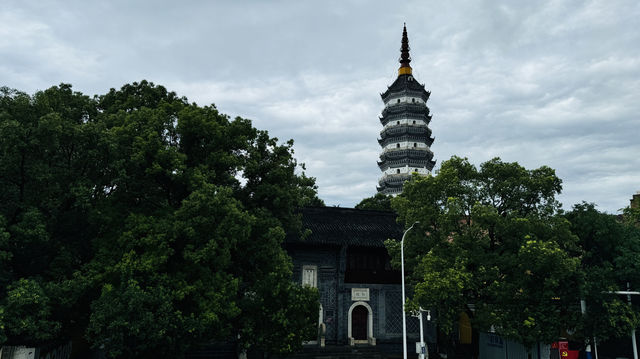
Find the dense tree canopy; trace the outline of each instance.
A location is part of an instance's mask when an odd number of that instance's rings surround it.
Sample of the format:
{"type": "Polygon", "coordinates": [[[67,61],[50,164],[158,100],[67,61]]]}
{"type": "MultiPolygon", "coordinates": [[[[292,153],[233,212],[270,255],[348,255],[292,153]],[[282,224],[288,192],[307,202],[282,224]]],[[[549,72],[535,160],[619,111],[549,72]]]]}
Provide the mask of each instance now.
{"type": "Polygon", "coordinates": [[[291,142],[282,144],[265,132],[253,128],[249,120],[224,116],[213,106],[199,106],[144,80],[90,99],[65,84],[31,95],[4,88],[0,89],[0,343],[39,344],[57,338],[87,337],[93,346],[103,346],[110,357],[150,357],[178,355],[195,343],[240,337],[240,347],[252,347],[271,352],[290,352],[315,330],[313,323],[317,318],[317,292],[291,283],[291,261],[281,247],[285,232],[299,230],[300,222],[294,209],[307,204],[320,203],[313,179],[297,173],[291,142]]]}
{"type": "MultiPolygon", "coordinates": [[[[515,163],[506,163],[496,159],[483,163],[478,170],[465,159],[454,157],[442,164],[437,176],[419,177],[405,184],[402,194],[392,200],[392,204],[407,227],[415,222],[420,221],[407,235],[405,246],[405,261],[414,289],[412,304],[437,310],[440,329],[448,333],[452,330],[461,312],[469,311],[469,304],[474,308],[472,319],[475,328],[488,331],[492,328],[498,333],[529,345],[537,341],[552,342],[562,330],[574,327],[579,317],[579,299],[574,291],[580,284],[578,238],[570,232],[570,222],[556,215],[559,206],[554,196],[561,191],[561,181],[549,167],[528,170],[515,163]]],[[[398,259],[399,243],[390,241],[387,244],[392,255],[398,259]]]]}
{"type": "Polygon", "coordinates": [[[581,289],[581,299],[586,301],[586,313],[583,324],[584,334],[587,338],[596,337],[601,341],[611,337],[620,337],[627,336],[629,332],[640,324],[639,310],[628,305],[626,296],[616,295],[611,292],[626,290],[627,282],[633,290],[640,288],[640,229],[629,222],[632,218],[621,221],[617,216],[599,212],[593,204],[582,203],[574,206],[572,210],[564,216],[571,222],[572,231],[578,236],[584,254],[581,258],[581,269],[585,277],[584,283],[581,289]]]}
{"type": "Polygon", "coordinates": [[[391,201],[392,195],[386,195],[381,193],[377,193],[373,196],[364,199],[354,207],[357,209],[369,210],[392,211],[391,205],[391,201]]]}
{"type": "MultiPolygon", "coordinates": [[[[627,281],[635,291],[640,287],[640,217],[636,208],[626,208],[622,217],[598,212],[593,204],[577,204],[569,213],[563,213],[555,197],[561,190],[561,181],[552,169],[545,167],[529,170],[515,163],[506,163],[496,158],[476,168],[465,159],[454,157],[443,163],[436,176],[416,177],[405,185],[403,193],[392,200],[392,207],[398,212],[400,221],[407,226],[419,221],[407,235],[405,243],[405,262],[413,292],[410,305],[433,309],[438,313],[437,323],[443,332],[452,332],[461,312],[469,312],[474,328],[486,331],[492,330],[528,345],[537,342],[550,342],[569,332],[574,334],[574,339],[588,341],[595,336],[600,340],[628,335],[629,331],[640,324],[638,309],[627,305],[626,298],[611,292],[625,290],[627,281]],[[586,300],[587,311],[581,314],[580,299],[586,300]]],[[[388,240],[387,247],[398,266],[400,243],[388,240]]]]}

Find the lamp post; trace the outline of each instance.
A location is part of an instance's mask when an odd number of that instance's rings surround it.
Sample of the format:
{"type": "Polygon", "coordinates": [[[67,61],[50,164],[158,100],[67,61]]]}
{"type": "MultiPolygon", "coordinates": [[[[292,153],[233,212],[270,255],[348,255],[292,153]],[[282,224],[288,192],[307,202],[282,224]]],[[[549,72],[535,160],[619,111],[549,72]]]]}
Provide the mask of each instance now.
{"type": "MultiPolygon", "coordinates": [[[[418,316],[419,320],[420,330],[420,350],[419,359],[428,359],[428,351],[426,347],[426,345],[424,341],[423,324],[423,318],[422,314],[424,310],[420,307],[418,316]]],[[[430,310],[427,310],[427,316],[426,320],[429,321],[431,320],[430,310]]]]}
{"type": "Polygon", "coordinates": [[[404,245],[404,240],[406,235],[414,226],[420,222],[416,221],[406,230],[404,232],[401,241],[401,265],[402,287],[402,312],[403,334],[403,359],[407,359],[407,347],[406,324],[405,301],[405,290],[404,267],[404,253],[403,249],[404,245]]]}
{"type": "MultiPolygon", "coordinates": [[[[587,344],[586,340],[585,342],[585,346],[586,346],[585,350],[587,359],[592,359],[591,352],[591,347],[592,347],[591,343],[587,344]]],[[[596,359],[598,359],[596,340],[595,336],[589,338],[589,341],[593,343],[593,347],[595,358],[596,359]]],[[[586,315],[586,300],[581,298],[580,303],[581,309],[581,313],[583,317],[586,315]]]]}

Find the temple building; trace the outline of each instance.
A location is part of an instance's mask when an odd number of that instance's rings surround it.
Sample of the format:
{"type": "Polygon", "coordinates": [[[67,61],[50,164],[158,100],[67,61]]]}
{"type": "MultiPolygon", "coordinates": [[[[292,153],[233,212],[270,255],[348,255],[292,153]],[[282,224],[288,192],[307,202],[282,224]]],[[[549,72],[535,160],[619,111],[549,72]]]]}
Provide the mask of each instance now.
{"type": "MultiPolygon", "coordinates": [[[[381,353],[401,353],[403,340],[401,271],[391,267],[390,258],[384,243],[387,239],[399,240],[403,234],[403,226],[397,222],[397,215],[393,212],[332,207],[308,207],[300,210],[303,226],[307,232],[305,236],[290,232],[285,241],[285,247],[293,261],[293,279],[300,284],[317,288],[320,295],[320,311],[318,317],[318,338],[307,343],[308,345],[357,347],[360,352],[364,346],[374,347],[381,353]]],[[[384,129],[381,134],[380,142],[384,149],[381,158],[380,167],[385,173],[380,183],[383,193],[400,193],[403,181],[408,179],[414,171],[427,176],[434,166],[433,155],[429,147],[433,141],[428,124],[431,118],[426,103],[430,94],[412,76],[406,27],[403,32],[401,65],[398,78],[382,96],[385,106],[381,119],[384,129]]],[[[415,343],[419,337],[418,319],[409,315],[407,319],[407,334],[410,352],[415,352],[415,343]]],[[[423,324],[425,339],[435,356],[436,331],[434,321],[423,324]]],[[[343,354],[330,355],[324,348],[323,357],[339,357],[343,354]]],[[[368,352],[365,357],[374,355],[368,352]]]]}
{"type": "Polygon", "coordinates": [[[400,63],[397,79],[393,83],[381,96],[384,103],[384,107],[380,120],[383,127],[378,141],[382,148],[382,151],[378,165],[383,173],[379,181],[378,192],[386,194],[401,194],[404,181],[409,180],[414,173],[425,176],[430,174],[435,164],[430,147],[434,140],[431,130],[428,126],[432,118],[427,103],[431,92],[425,90],[425,85],[413,78],[406,25],[403,30],[400,63]]]}
{"type": "MultiPolygon", "coordinates": [[[[390,258],[384,244],[384,240],[402,238],[403,226],[397,223],[397,215],[392,212],[332,207],[308,207],[300,210],[303,226],[308,231],[306,236],[290,232],[285,240],[285,247],[293,262],[293,280],[303,285],[317,288],[320,295],[320,309],[318,317],[319,336],[318,341],[309,342],[310,345],[345,346],[366,346],[377,347],[380,352],[402,353],[402,309],[401,272],[391,267],[390,258]]],[[[419,340],[419,328],[417,318],[407,315],[407,334],[414,352],[414,342],[419,340]]],[[[435,348],[436,335],[434,323],[429,322],[424,325],[425,340],[435,348]]]]}

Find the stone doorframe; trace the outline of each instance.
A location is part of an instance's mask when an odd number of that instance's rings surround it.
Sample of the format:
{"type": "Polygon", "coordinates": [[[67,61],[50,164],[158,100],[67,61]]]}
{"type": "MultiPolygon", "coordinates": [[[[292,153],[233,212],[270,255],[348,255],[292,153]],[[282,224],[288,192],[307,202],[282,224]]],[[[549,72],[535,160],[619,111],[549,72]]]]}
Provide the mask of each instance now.
{"type": "Polygon", "coordinates": [[[373,314],[372,310],[370,306],[367,302],[362,301],[358,301],[353,303],[349,309],[348,314],[348,335],[349,345],[361,344],[365,344],[376,345],[376,340],[373,335],[373,314]],[[353,309],[360,305],[364,306],[368,310],[367,320],[367,341],[355,340],[352,336],[352,313],[353,309]]]}

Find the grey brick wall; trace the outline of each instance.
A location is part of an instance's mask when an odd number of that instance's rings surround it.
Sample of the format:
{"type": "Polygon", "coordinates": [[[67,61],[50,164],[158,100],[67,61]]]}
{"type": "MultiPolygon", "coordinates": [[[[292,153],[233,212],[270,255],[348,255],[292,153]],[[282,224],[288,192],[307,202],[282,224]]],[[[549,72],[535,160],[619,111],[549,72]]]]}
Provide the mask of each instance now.
{"type": "MultiPolygon", "coordinates": [[[[390,284],[372,284],[344,283],[344,275],[346,256],[346,248],[313,246],[298,246],[294,248],[287,248],[293,262],[293,280],[301,284],[302,266],[307,265],[314,265],[318,267],[318,288],[323,309],[323,320],[327,327],[326,339],[328,343],[344,344],[348,342],[348,315],[349,309],[354,302],[351,297],[351,288],[369,288],[370,297],[368,303],[372,310],[373,320],[373,334],[379,342],[400,342],[402,337],[401,298],[401,286],[390,284]]],[[[419,331],[417,318],[407,316],[407,334],[412,338],[417,338],[419,331]]]]}

